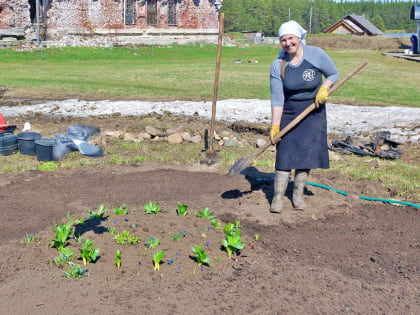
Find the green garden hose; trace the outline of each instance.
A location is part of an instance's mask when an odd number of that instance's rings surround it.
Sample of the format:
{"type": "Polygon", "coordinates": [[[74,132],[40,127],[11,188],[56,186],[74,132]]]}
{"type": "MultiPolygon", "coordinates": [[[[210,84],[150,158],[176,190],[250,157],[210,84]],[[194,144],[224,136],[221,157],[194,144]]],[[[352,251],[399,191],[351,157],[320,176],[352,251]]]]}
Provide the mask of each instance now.
{"type": "MultiPolygon", "coordinates": [[[[415,207],[420,209],[420,205],[412,203],[410,203],[402,201],[386,199],[379,198],[375,198],[360,196],[358,196],[359,199],[371,201],[378,201],[388,203],[395,203],[410,206],[415,207]]],[[[328,190],[332,190],[336,192],[345,196],[348,196],[349,194],[331,187],[311,182],[306,182],[306,184],[311,185],[317,187],[323,188],[328,190]]]]}

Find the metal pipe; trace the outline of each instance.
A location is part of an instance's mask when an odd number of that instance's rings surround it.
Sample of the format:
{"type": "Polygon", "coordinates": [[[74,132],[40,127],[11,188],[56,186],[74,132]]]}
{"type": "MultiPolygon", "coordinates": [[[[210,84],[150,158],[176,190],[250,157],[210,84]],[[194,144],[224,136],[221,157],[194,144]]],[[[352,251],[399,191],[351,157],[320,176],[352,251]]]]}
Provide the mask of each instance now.
{"type": "Polygon", "coordinates": [[[42,39],[46,40],[47,34],[47,0],[42,0],[43,6],[43,14],[44,12],[43,16],[44,30],[44,38],[42,39]]]}
{"type": "Polygon", "coordinates": [[[36,0],[36,22],[37,26],[36,31],[36,38],[38,45],[40,42],[40,10],[40,4],[39,0],[36,0]]]}

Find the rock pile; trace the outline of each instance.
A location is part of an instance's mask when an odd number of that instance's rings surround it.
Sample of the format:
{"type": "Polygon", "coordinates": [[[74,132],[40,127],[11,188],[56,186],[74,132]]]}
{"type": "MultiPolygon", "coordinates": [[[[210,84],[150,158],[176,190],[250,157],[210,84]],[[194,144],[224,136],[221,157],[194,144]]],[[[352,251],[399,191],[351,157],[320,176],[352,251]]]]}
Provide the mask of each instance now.
{"type": "MultiPolygon", "coordinates": [[[[104,147],[108,146],[111,142],[116,140],[131,141],[140,143],[144,141],[153,141],[151,142],[165,141],[170,144],[193,143],[200,143],[205,137],[207,131],[203,129],[196,132],[185,131],[183,127],[171,128],[164,131],[151,126],[146,126],[144,131],[135,134],[129,132],[110,130],[106,130],[92,140],[92,144],[104,147]]],[[[215,132],[214,138],[215,140],[214,144],[219,147],[225,146],[226,147],[243,147],[252,145],[258,148],[265,145],[267,140],[262,138],[258,138],[254,141],[250,141],[242,138],[241,134],[233,134],[226,130],[220,133],[220,135],[215,132]]]]}

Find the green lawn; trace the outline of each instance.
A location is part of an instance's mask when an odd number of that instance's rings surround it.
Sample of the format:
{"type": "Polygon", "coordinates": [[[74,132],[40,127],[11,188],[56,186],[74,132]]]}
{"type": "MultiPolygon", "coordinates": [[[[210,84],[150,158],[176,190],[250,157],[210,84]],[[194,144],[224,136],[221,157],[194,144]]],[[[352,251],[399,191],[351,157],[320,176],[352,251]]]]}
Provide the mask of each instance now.
{"type": "MultiPolygon", "coordinates": [[[[115,99],[170,100],[212,100],[216,49],[214,45],[195,45],[185,46],[171,45],[173,46],[124,48],[120,47],[108,48],[58,48],[24,52],[17,52],[10,50],[0,50],[0,85],[25,92],[25,94],[51,98],[57,97],[76,96],[81,98],[98,99],[108,98],[115,99]]],[[[327,50],[343,76],[364,60],[368,61],[368,66],[336,92],[331,102],[351,104],[391,105],[419,107],[420,73],[420,64],[390,57],[384,57],[378,51],[368,50],[327,50]]],[[[269,72],[271,63],[278,53],[279,46],[250,46],[245,48],[233,47],[223,47],[219,88],[219,99],[238,98],[270,99],[269,72]],[[243,64],[233,64],[232,59],[243,59],[243,64]],[[258,63],[248,63],[248,60],[258,60],[258,63]]]]}

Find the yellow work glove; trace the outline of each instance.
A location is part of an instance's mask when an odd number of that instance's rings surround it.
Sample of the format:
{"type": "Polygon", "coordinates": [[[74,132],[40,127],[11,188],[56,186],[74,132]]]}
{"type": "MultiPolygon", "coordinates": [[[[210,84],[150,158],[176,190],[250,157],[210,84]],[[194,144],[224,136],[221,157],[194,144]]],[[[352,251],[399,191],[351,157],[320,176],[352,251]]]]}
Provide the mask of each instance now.
{"type": "Polygon", "coordinates": [[[271,125],[270,134],[270,139],[272,144],[275,144],[275,137],[279,134],[280,130],[280,126],[278,125],[271,125]]]}
{"type": "Polygon", "coordinates": [[[325,103],[328,99],[329,93],[329,89],[327,86],[323,85],[321,85],[318,91],[316,96],[315,101],[316,108],[319,108],[319,106],[325,103]]]}

